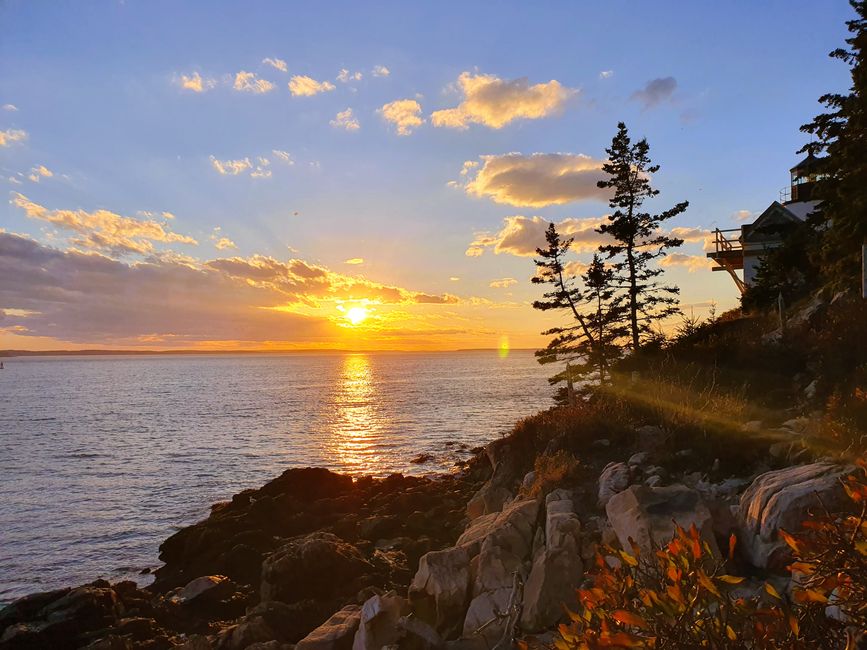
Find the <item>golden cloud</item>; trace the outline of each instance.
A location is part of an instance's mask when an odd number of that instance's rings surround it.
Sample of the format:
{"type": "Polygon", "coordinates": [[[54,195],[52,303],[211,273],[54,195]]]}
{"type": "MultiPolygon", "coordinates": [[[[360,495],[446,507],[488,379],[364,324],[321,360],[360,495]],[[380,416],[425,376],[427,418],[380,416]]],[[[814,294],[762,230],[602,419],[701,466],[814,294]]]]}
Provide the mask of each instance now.
{"type": "MultiPolygon", "coordinates": [[[[483,232],[477,233],[464,254],[473,257],[482,255],[486,249],[492,249],[495,254],[505,253],[525,257],[536,256],[536,249],[545,247],[545,232],[551,222],[539,216],[528,217],[517,215],[508,217],[503,220],[503,228],[495,234],[483,232]]],[[[557,229],[561,236],[573,239],[572,250],[577,253],[595,251],[599,245],[610,241],[607,236],[595,231],[605,221],[605,217],[594,218],[568,218],[556,223],[557,229]]]]}
{"type": "Polygon", "coordinates": [[[536,153],[528,155],[517,153],[481,156],[481,165],[475,161],[466,161],[460,173],[466,180],[462,184],[455,181],[454,185],[463,187],[468,194],[479,197],[487,197],[498,203],[518,206],[541,207],[583,200],[607,200],[610,192],[597,186],[597,182],[605,178],[602,168],[604,162],[583,154],[561,153],[536,153]]]}
{"type": "Polygon", "coordinates": [[[562,86],[557,80],[531,85],[526,78],[511,80],[504,80],[492,75],[462,72],[457,81],[457,86],[463,96],[463,100],[457,107],[436,111],[431,116],[432,124],[437,127],[467,129],[471,123],[482,124],[491,128],[498,129],[517,119],[538,119],[561,113],[568,101],[578,91],[562,86]]]}
{"type": "Polygon", "coordinates": [[[216,80],[208,78],[203,78],[198,72],[194,72],[190,75],[181,75],[175,79],[176,83],[184,90],[188,90],[197,93],[202,93],[214,88],[216,85],[216,80]]]}
{"type": "Polygon", "coordinates": [[[337,113],[336,118],[330,121],[330,125],[335,128],[343,129],[350,132],[360,130],[360,123],[355,117],[352,108],[348,108],[345,110],[337,113]]]}
{"type": "Polygon", "coordinates": [[[302,75],[294,75],[291,79],[288,85],[290,91],[293,96],[313,96],[320,93],[335,90],[335,85],[327,81],[318,81],[308,76],[302,75]]]}
{"type": "Polygon", "coordinates": [[[410,135],[414,129],[423,124],[425,120],[421,116],[422,107],[416,100],[408,99],[400,99],[385,104],[378,111],[385,120],[395,125],[397,134],[403,136],[410,135]]]}
{"type": "Polygon", "coordinates": [[[102,209],[89,212],[82,210],[52,210],[31,201],[21,193],[15,193],[12,203],[23,210],[28,218],[47,222],[59,228],[80,234],[73,238],[71,243],[82,248],[105,251],[115,254],[149,254],[154,252],[154,242],[169,243],[197,244],[196,240],[191,237],[172,232],[163,224],[151,219],[142,220],[124,216],[102,209]]]}
{"type": "Polygon", "coordinates": [[[244,71],[240,71],[235,76],[233,86],[234,90],[241,92],[248,92],[256,94],[263,94],[271,91],[276,87],[273,83],[264,79],[258,78],[255,73],[244,71]]]}
{"type": "Polygon", "coordinates": [[[269,57],[262,60],[263,64],[269,65],[278,70],[282,72],[287,72],[288,68],[286,61],[278,58],[271,58],[269,57]]]}
{"type": "Polygon", "coordinates": [[[518,281],[514,278],[508,277],[494,280],[489,283],[489,287],[494,288],[507,288],[513,285],[517,284],[518,281]]]}
{"type": "Polygon", "coordinates": [[[252,168],[252,164],[249,158],[238,159],[234,160],[220,160],[210,155],[211,164],[216,171],[222,175],[239,175],[252,168]]]}
{"type": "Polygon", "coordinates": [[[679,253],[670,253],[661,259],[659,263],[660,267],[682,267],[687,269],[691,273],[697,270],[706,270],[712,268],[715,264],[712,260],[703,255],[691,255],[679,253]]]}

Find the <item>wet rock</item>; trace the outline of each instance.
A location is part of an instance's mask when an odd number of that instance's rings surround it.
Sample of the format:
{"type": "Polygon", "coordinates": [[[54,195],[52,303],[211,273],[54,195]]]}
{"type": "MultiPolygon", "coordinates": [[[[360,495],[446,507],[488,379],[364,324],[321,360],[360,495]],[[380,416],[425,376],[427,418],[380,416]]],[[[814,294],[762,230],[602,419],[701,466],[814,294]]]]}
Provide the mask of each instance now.
{"type": "Polygon", "coordinates": [[[395,643],[400,639],[402,631],[398,626],[399,620],[409,612],[409,605],[406,599],[399,596],[392,591],[382,595],[376,595],[367,600],[362,607],[359,626],[352,645],[352,650],[376,650],[395,643]]]}
{"type": "Polygon", "coordinates": [[[324,623],[311,632],[295,645],[296,650],[351,650],[361,618],[361,608],[356,605],[348,605],[334,614],[324,623]]]}
{"type": "Polygon", "coordinates": [[[203,576],[193,580],[180,590],[172,597],[172,601],[181,604],[186,604],[191,602],[200,597],[209,593],[212,595],[216,592],[225,592],[224,586],[230,581],[224,576],[203,576]]]}
{"type": "Polygon", "coordinates": [[[601,508],[605,508],[609,500],[615,495],[628,487],[630,479],[630,472],[628,464],[621,462],[607,464],[598,478],[598,504],[601,508]]]}
{"type": "Polygon", "coordinates": [[[713,533],[713,522],[710,512],[698,492],[682,485],[674,485],[665,487],[632,486],[611,498],[606,507],[607,516],[622,547],[630,550],[630,537],[646,555],[668,542],[675,536],[675,523],[688,530],[693,523],[716,556],[720,554],[713,533]]]}
{"type": "Polygon", "coordinates": [[[464,613],[468,603],[470,586],[469,557],[466,547],[458,547],[428,553],[420,559],[419,568],[409,588],[409,599],[416,615],[422,620],[430,624],[444,638],[454,638],[460,631],[464,613]]]}
{"type": "Polygon", "coordinates": [[[410,460],[411,463],[416,464],[423,464],[431,462],[434,458],[432,454],[424,453],[417,456],[410,460]]]}
{"type": "Polygon", "coordinates": [[[813,464],[791,467],[765,473],[757,477],[741,496],[738,514],[738,523],[741,534],[739,547],[753,565],[762,568],[782,568],[787,562],[787,547],[778,537],[778,530],[782,528],[788,531],[797,531],[811,509],[819,507],[820,501],[830,510],[846,504],[846,497],[839,480],[852,471],[852,467],[846,467],[827,462],[818,462],[813,464]]]}
{"type": "Polygon", "coordinates": [[[260,593],[262,601],[277,600],[289,603],[306,598],[327,599],[348,588],[360,577],[373,571],[373,567],[362,555],[356,547],[349,544],[332,534],[319,532],[294,539],[277,550],[264,561],[262,568],[262,582],[260,593]]]}

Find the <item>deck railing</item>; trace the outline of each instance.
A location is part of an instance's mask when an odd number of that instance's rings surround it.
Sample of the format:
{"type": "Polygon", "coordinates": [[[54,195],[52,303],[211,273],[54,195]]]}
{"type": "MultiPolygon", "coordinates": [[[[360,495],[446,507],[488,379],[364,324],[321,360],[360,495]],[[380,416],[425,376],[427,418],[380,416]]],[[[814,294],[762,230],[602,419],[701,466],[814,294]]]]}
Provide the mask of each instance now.
{"type": "Polygon", "coordinates": [[[716,253],[738,250],[742,250],[743,246],[740,240],[740,234],[741,230],[739,229],[729,229],[725,230],[717,229],[714,230],[714,241],[715,251],[716,253]],[[725,235],[729,233],[738,233],[738,237],[730,238],[725,235]]]}

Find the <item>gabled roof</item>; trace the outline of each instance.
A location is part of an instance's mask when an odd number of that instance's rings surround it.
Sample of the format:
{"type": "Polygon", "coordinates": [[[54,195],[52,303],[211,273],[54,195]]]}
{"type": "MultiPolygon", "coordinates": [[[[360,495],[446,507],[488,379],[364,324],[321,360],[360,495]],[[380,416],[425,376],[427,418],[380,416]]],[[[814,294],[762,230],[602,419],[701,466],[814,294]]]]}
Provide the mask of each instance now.
{"type": "Polygon", "coordinates": [[[744,225],[742,231],[742,240],[747,241],[764,241],[780,239],[779,230],[791,225],[801,223],[803,219],[775,200],[752,224],[744,225]]]}
{"type": "Polygon", "coordinates": [[[812,168],[817,162],[819,159],[812,154],[808,154],[806,157],[790,169],[790,172],[803,168],[808,169],[812,168]]]}

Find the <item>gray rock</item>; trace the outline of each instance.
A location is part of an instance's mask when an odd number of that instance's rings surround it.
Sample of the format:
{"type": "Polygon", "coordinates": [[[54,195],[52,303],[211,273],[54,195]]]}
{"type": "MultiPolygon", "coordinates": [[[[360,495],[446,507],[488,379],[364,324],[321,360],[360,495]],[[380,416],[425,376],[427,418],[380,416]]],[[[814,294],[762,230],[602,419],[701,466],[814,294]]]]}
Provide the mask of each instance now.
{"type": "Polygon", "coordinates": [[[675,523],[688,530],[693,523],[716,556],[720,554],[713,533],[713,524],[711,514],[698,492],[682,485],[674,485],[666,487],[633,486],[611,498],[606,508],[606,513],[620,543],[624,549],[630,550],[629,538],[633,540],[646,556],[656,548],[668,543],[675,536],[675,523]]]}
{"type": "Polygon", "coordinates": [[[324,623],[311,632],[296,644],[296,650],[350,650],[360,623],[361,615],[361,608],[356,605],[348,605],[333,615],[324,623]]]}
{"type": "Polygon", "coordinates": [[[383,595],[374,595],[363,604],[361,611],[360,623],[353,642],[352,650],[379,650],[384,647],[394,644],[401,638],[402,630],[399,626],[399,622],[402,617],[409,613],[409,605],[407,600],[397,595],[393,590],[383,595]]]}
{"type": "Polygon", "coordinates": [[[600,507],[604,508],[612,497],[628,487],[630,479],[630,473],[628,465],[622,462],[610,463],[603,469],[598,480],[598,503],[600,507]]]}
{"type": "Polygon", "coordinates": [[[409,599],[415,614],[423,621],[431,625],[444,638],[453,638],[460,633],[465,610],[468,604],[470,587],[469,554],[466,547],[459,546],[445,550],[429,552],[420,559],[419,568],[409,588],[409,599]]]}
{"type": "Polygon", "coordinates": [[[634,454],[628,459],[627,463],[631,468],[632,466],[639,467],[645,465],[648,461],[650,457],[650,453],[645,451],[643,452],[639,452],[634,454]]]}
{"type": "Polygon", "coordinates": [[[227,582],[229,578],[219,575],[202,576],[191,581],[174,595],[171,600],[180,604],[186,604],[207,593],[219,589],[221,585],[227,582]]]}
{"type": "Polygon", "coordinates": [[[780,527],[790,532],[799,530],[810,509],[819,507],[820,501],[831,510],[846,503],[846,497],[839,480],[851,472],[852,468],[825,462],[818,462],[765,473],[757,477],[741,496],[737,522],[741,533],[740,548],[754,566],[762,568],[780,568],[786,563],[787,547],[778,537],[780,527]]]}

